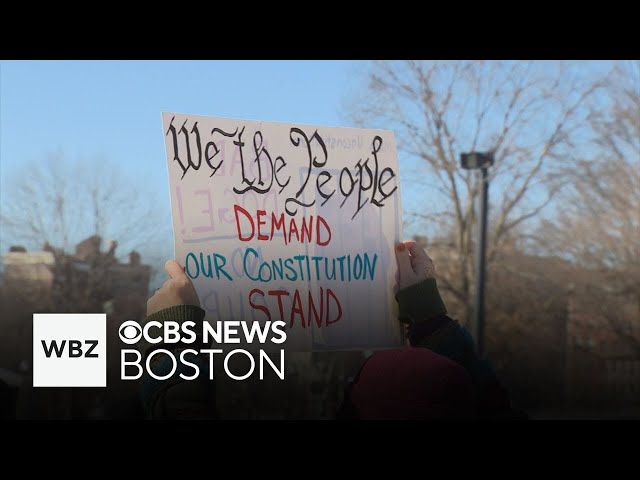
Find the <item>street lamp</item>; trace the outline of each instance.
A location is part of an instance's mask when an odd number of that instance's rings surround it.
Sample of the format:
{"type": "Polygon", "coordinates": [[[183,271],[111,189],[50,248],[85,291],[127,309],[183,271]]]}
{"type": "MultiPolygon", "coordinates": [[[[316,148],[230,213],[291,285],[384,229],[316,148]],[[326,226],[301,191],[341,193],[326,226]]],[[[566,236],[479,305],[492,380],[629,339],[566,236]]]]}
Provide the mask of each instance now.
{"type": "Polygon", "coordinates": [[[482,175],[482,190],[480,198],[480,218],[479,239],[477,244],[476,259],[476,284],[473,321],[471,327],[473,337],[476,342],[477,351],[480,356],[484,354],[484,318],[485,264],[486,238],[489,181],[488,178],[488,169],[494,162],[494,152],[469,152],[471,153],[461,153],[460,158],[462,168],[470,170],[481,169],[482,175]]]}

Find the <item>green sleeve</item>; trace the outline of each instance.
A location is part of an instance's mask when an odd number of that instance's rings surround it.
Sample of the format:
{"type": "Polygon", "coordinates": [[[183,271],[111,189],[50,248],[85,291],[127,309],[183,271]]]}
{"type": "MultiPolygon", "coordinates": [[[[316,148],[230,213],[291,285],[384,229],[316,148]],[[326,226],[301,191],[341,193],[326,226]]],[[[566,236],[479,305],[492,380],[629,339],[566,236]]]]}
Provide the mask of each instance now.
{"type": "Polygon", "coordinates": [[[511,410],[508,394],[502,386],[489,362],[479,357],[476,352],[474,342],[469,332],[457,322],[446,315],[447,310],[437,288],[436,280],[431,278],[401,291],[396,295],[399,305],[399,320],[409,324],[409,342],[414,347],[427,348],[454,361],[465,368],[470,375],[475,385],[479,413],[483,416],[494,416],[511,415],[511,410]]]}
{"type": "MultiPolygon", "coordinates": [[[[215,384],[211,379],[208,357],[199,356],[190,356],[188,361],[197,365],[200,373],[195,380],[185,380],[179,376],[184,372],[185,376],[193,376],[193,368],[184,366],[179,360],[180,352],[186,348],[197,350],[207,347],[202,343],[202,325],[206,312],[200,307],[193,305],[179,305],[162,310],[149,316],[142,322],[142,326],[152,321],[174,321],[180,324],[189,321],[195,322],[194,332],[198,335],[194,343],[186,345],[182,344],[148,343],[143,339],[138,345],[144,366],[144,372],[139,385],[140,398],[148,419],[212,419],[217,418],[215,402],[215,384]],[[172,352],[177,360],[178,367],[173,375],[164,381],[151,377],[146,369],[146,359],[149,353],[161,347],[172,352]]],[[[151,366],[156,376],[166,376],[174,366],[171,360],[167,355],[157,355],[152,359],[151,366]]]]}
{"type": "Polygon", "coordinates": [[[435,278],[428,278],[421,282],[398,292],[396,296],[399,306],[399,319],[406,323],[421,322],[448,313],[438,290],[435,278]]]}

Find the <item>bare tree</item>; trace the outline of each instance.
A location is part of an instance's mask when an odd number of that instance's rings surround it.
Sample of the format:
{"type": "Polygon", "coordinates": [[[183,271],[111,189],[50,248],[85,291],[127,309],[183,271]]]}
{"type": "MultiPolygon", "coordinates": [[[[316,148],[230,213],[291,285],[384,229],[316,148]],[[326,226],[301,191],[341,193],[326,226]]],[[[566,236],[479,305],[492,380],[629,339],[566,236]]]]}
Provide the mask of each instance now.
{"type": "Polygon", "coordinates": [[[569,162],[567,152],[583,129],[589,111],[588,103],[604,82],[601,64],[545,62],[486,62],[482,61],[428,62],[374,62],[369,75],[368,88],[349,109],[359,125],[394,129],[405,164],[403,186],[418,185],[419,191],[414,190],[406,197],[414,200],[414,206],[409,202],[408,219],[422,226],[432,237],[444,239],[453,252],[445,274],[440,275],[444,288],[453,294],[462,308],[461,318],[468,318],[471,313],[475,228],[477,222],[476,201],[480,193],[480,179],[476,173],[459,168],[459,154],[468,151],[494,151],[496,162],[490,173],[492,183],[488,251],[488,264],[492,263],[504,242],[510,242],[527,220],[534,218],[554,199],[562,184],[556,176],[569,162]],[[417,165],[417,179],[406,178],[411,161],[417,165]]]}
{"type": "MultiPolygon", "coordinates": [[[[61,154],[52,154],[46,158],[28,165],[18,171],[3,190],[0,211],[0,243],[5,253],[10,245],[24,245],[30,250],[44,249],[53,252],[56,259],[56,279],[63,283],[61,292],[56,298],[65,300],[65,304],[78,308],[85,302],[91,303],[108,284],[108,275],[94,274],[91,280],[75,286],[69,280],[70,256],[74,246],[90,237],[98,242],[97,249],[104,248],[105,255],[98,257],[110,262],[118,260],[127,264],[132,251],[136,257],[141,253],[146,264],[151,265],[151,287],[156,284],[163,270],[162,266],[171,253],[171,221],[169,209],[159,207],[158,192],[149,189],[142,178],[134,179],[125,175],[112,163],[100,158],[82,159],[72,163],[61,154]]],[[[31,296],[25,290],[24,295],[31,296]]]]}
{"type": "Polygon", "coordinates": [[[99,158],[87,159],[74,162],[68,160],[61,154],[53,154],[44,160],[31,163],[16,173],[3,192],[3,199],[0,215],[3,250],[7,250],[8,244],[22,244],[31,249],[40,249],[47,244],[67,253],[79,242],[93,235],[117,242],[120,259],[126,261],[128,254],[134,250],[142,252],[147,262],[156,260],[167,255],[167,246],[171,244],[170,218],[168,208],[158,208],[157,193],[149,189],[143,177],[135,178],[127,177],[112,163],[99,158]]]}
{"type": "Polygon", "coordinates": [[[594,134],[589,153],[576,159],[574,167],[565,171],[564,176],[572,182],[562,193],[558,210],[553,217],[541,224],[538,239],[548,253],[565,256],[581,266],[599,274],[600,281],[588,284],[588,295],[596,300],[591,307],[609,321],[609,325],[616,334],[626,339],[640,353],[640,65],[637,61],[619,65],[609,79],[606,101],[590,113],[589,122],[594,134]],[[624,308],[635,303],[636,312],[629,314],[624,308]]]}

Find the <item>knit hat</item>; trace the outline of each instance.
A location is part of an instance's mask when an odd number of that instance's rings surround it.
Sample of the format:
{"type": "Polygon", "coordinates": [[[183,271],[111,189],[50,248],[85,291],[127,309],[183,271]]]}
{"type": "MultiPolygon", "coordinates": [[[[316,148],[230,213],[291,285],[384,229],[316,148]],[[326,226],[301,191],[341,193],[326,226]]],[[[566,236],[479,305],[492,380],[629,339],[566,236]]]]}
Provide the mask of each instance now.
{"type": "Polygon", "coordinates": [[[472,418],[475,413],[475,405],[474,392],[471,379],[465,369],[456,363],[425,348],[407,348],[380,351],[371,356],[364,364],[345,396],[347,407],[343,406],[343,412],[348,411],[347,417],[363,419],[427,419],[450,418],[472,418]]]}

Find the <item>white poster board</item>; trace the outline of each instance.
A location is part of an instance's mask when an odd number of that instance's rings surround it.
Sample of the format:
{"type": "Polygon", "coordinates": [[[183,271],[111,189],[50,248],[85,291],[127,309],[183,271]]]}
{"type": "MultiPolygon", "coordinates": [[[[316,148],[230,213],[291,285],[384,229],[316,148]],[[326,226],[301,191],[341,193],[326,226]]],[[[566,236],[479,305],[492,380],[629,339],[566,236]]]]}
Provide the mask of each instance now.
{"type": "Polygon", "coordinates": [[[393,245],[402,239],[402,212],[395,138],[391,131],[326,127],[229,119],[171,113],[162,113],[168,167],[176,258],[192,279],[208,320],[285,321],[287,335],[286,350],[296,351],[373,349],[399,346],[402,342],[393,290],[397,271],[393,245]]]}

